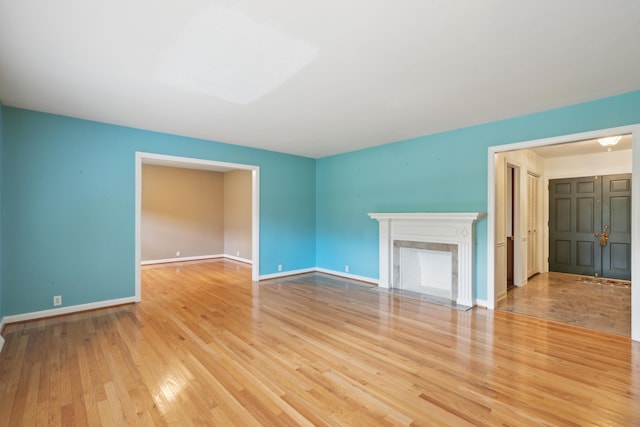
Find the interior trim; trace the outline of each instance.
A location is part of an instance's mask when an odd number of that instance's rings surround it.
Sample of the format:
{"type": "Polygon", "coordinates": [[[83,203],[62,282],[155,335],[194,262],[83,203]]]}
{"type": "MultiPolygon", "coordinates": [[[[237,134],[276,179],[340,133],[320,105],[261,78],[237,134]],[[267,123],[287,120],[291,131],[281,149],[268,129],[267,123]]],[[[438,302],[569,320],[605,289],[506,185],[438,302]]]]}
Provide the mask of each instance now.
{"type": "Polygon", "coordinates": [[[32,320],[69,314],[92,310],[128,304],[135,303],[135,297],[122,298],[102,301],[91,303],[69,306],[58,308],[26,313],[15,315],[7,316],[2,320],[7,324],[32,320]]]}

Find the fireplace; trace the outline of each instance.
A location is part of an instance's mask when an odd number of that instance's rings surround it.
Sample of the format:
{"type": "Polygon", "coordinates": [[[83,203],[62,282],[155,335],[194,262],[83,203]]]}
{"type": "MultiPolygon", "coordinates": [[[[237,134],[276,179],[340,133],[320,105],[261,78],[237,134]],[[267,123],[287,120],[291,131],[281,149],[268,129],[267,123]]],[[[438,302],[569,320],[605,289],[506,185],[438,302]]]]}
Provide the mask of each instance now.
{"type": "Polygon", "coordinates": [[[397,240],[393,242],[393,283],[400,289],[429,295],[455,301],[457,297],[457,245],[437,243],[397,240]]]}
{"type": "Polygon", "coordinates": [[[448,300],[462,306],[475,306],[473,294],[473,251],[475,240],[473,223],[484,216],[484,213],[370,213],[368,216],[379,221],[379,287],[399,289],[423,294],[448,300]]]}

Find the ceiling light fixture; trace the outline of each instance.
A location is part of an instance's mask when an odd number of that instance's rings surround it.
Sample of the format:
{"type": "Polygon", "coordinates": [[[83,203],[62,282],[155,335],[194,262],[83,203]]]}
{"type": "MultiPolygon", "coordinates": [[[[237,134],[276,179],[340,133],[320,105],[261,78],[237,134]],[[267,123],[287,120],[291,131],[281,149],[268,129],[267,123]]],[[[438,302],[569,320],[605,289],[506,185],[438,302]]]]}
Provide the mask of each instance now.
{"type": "Polygon", "coordinates": [[[620,141],[621,137],[621,136],[617,135],[619,136],[612,136],[608,137],[600,138],[597,140],[601,146],[606,147],[614,146],[615,145],[620,141]]]}

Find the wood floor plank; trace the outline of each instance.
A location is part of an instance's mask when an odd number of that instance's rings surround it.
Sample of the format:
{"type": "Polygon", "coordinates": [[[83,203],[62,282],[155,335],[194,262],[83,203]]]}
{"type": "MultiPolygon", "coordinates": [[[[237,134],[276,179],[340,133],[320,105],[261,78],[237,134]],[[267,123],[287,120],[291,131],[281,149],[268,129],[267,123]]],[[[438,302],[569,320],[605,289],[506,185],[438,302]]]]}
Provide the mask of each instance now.
{"type": "Polygon", "coordinates": [[[4,351],[0,354],[0,425],[154,425],[274,426],[297,425],[341,426],[352,425],[444,426],[455,425],[640,425],[640,346],[627,337],[552,322],[510,312],[475,309],[464,312],[397,295],[388,295],[362,283],[320,274],[309,274],[254,283],[248,266],[233,261],[214,260],[143,267],[141,303],[6,326],[4,351]]]}

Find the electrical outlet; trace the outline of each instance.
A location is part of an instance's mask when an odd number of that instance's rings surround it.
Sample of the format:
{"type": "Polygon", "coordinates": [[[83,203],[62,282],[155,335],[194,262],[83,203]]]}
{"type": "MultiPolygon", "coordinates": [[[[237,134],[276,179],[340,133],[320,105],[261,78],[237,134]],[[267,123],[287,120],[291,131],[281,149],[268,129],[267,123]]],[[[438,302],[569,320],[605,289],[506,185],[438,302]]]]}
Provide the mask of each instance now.
{"type": "Polygon", "coordinates": [[[237,251],[236,256],[240,257],[238,256],[240,256],[240,251],[237,251]]]}
{"type": "Polygon", "coordinates": [[[345,272],[348,273],[349,273],[349,265],[345,265],[345,272]]]}
{"type": "Polygon", "coordinates": [[[181,252],[180,251],[176,251],[176,257],[180,257],[181,256],[181,252]]]}
{"type": "Polygon", "coordinates": [[[53,304],[54,306],[58,306],[62,305],[62,297],[58,295],[53,297],[53,304]]]}
{"type": "Polygon", "coordinates": [[[282,264],[278,264],[278,271],[281,272],[282,270],[282,264]]]}

